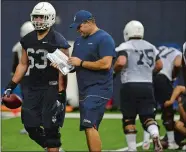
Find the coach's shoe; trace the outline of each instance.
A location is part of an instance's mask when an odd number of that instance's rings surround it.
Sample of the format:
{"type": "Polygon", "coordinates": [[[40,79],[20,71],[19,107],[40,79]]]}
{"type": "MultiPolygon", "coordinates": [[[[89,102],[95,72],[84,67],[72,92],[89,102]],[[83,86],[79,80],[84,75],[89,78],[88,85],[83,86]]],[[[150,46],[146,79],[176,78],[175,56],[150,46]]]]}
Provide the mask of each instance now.
{"type": "Polygon", "coordinates": [[[160,141],[159,137],[153,137],[154,151],[157,152],[163,152],[163,148],[160,141]]]}
{"type": "Polygon", "coordinates": [[[175,141],[173,142],[168,143],[168,149],[173,150],[175,150],[179,148],[179,147],[176,143],[175,141]]]}
{"type": "MultiPolygon", "coordinates": [[[[66,152],[61,148],[59,148],[59,152],[66,152]]],[[[46,147],[45,149],[44,147],[44,151],[47,152],[48,152],[46,147]]]]}
{"type": "Polygon", "coordinates": [[[149,150],[150,146],[150,141],[144,141],[142,145],[142,149],[145,150],[149,150]]]}

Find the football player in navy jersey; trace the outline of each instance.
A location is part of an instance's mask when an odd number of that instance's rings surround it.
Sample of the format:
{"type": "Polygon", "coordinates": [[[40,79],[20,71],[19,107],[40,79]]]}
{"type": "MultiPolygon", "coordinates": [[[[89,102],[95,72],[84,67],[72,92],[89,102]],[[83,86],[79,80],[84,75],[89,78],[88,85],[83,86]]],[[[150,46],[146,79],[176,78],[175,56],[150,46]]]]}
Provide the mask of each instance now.
{"type": "Polygon", "coordinates": [[[12,78],[12,79],[5,89],[4,96],[9,96],[17,85],[22,79],[26,75],[28,80],[24,84],[23,96],[24,100],[22,107],[21,116],[23,124],[29,135],[29,137],[49,152],[54,151],[56,152],[59,151],[61,145],[60,134],[60,128],[63,124],[65,112],[66,98],[66,85],[67,81],[65,76],[56,69],[50,66],[50,62],[46,57],[47,53],[53,53],[57,48],[64,52],[68,56],[68,49],[70,46],[64,37],[59,33],[52,28],[53,24],[55,23],[56,13],[55,9],[50,3],[46,2],[39,2],[33,9],[31,15],[31,21],[34,26],[35,30],[22,38],[20,42],[22,47],[22,54],[21,59],[12,78]]]}
{"type": "MultiPolygon", "coordinates": [[[[22,47],[20,42],[18,42],[13,46],[12,50],[13,54],[13,59],[12,70],[11,74],[12,76],[15,72],[17,65],[18,65],[22,55],[22,47]]],[[[23,37],[29,33],[33,31],[34,31],[34,27],[31,21],[27,21],[21,26],[20,31],[20,35],[21,39],[23,37]]],[[[20,83],[17,88],[19,88],[21,91],[21,93],[24,88],[23,85],[24,87],[24,82],[28,81],[27,80],[27,77],[25,76],[20,83]]],[[[27,131],[25,129],[21,129],[20,132],[22,134],[27,134],[27,131]]]]}

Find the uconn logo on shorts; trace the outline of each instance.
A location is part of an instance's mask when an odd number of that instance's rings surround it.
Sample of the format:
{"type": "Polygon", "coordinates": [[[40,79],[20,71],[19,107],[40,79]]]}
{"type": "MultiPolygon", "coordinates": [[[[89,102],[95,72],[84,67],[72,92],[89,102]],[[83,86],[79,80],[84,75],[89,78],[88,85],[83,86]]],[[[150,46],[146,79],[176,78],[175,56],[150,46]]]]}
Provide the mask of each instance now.
{"type": "Polygon", "coordinates": [[[91,124],[91,121],[86,119],[83,120],[84,123],[88,123],[91,124]]]}

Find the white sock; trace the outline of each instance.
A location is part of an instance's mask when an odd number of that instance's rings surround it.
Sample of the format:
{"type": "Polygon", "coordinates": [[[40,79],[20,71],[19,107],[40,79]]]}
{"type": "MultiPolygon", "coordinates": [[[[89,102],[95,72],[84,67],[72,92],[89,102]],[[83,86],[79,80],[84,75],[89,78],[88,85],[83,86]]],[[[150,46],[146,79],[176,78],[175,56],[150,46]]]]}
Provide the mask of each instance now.
{"type": "Polygon", "coordinates": [[[150,134],[152,138],[155,137],[157,137],[158,136],[159,138],[159,130],[157,126],[158,125],[151,124],[153,125],[150,125],[147,129],[147,130],[150,134]]]}
{"type": "Polygon", "coordinates": [[[168,143],[174,142],[175,141],[174,136],[174,131],[167,131],[168,143]]]}
{"type": "Polygon", "coordinates": [[[146,131],[144,129],[143,142],[149,142],[150,138],[150,134],[146,131]]]}
{"type": "Polygon", "coordinates": [[[136,134],[126,134],[126,136],[125,134],[128,146],[128,151],[137,151],[136,146],[136,134]]]}

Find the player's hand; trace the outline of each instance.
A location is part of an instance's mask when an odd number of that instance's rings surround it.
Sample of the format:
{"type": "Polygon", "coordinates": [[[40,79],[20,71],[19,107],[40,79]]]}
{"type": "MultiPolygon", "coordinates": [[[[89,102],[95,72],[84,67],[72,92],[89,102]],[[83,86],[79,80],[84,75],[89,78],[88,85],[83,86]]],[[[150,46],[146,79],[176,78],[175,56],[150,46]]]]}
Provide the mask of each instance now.
{"type": "Polygon", "coordinates": [[[182,97],[180,95],[177,99],[178,104],[181,103],[182,103],[182,97]]]}
{"type": "Polygon", "coordinates": [[[3,97],[7,96],[5,97],[10,97],[10,95],[15,88],[16,88],[17,84],[16,82],[15,84],[15,82],[11,80],[7,86],[3,94],[3,97]]]}
{"type": "Polygon", "coordinates": [[[168,100],[164,103],[164,107],[167,107],[171,106],[174,102],[173,100],[173,102],[169,100],[168,100]]]}
{"type": "Polygon", "coordinates": [[[66,103],[66,92],[67,91],[63,90],[59,92],[58,93],[58,99],[60,103],[66,103]]]}
{"type": "Polygon", "coordinates": [[[59,68],[57,64],[56,63],[52,63],[49,65],[59,70],[59,68]]]}
{"type": "Polygon", "coordinates": [[[10,97],[11,92],[12,94],[12,89],[10,88],[8,88],[4,91],[3,96],[3,97],[8,96],[6,97],[10,97]]]}
{"type": "Polygon", "coordinates": [[[80,66],[82,60],[77,57],[70,57],[68,61],[68,63],[74,66],[80,66]]]}

